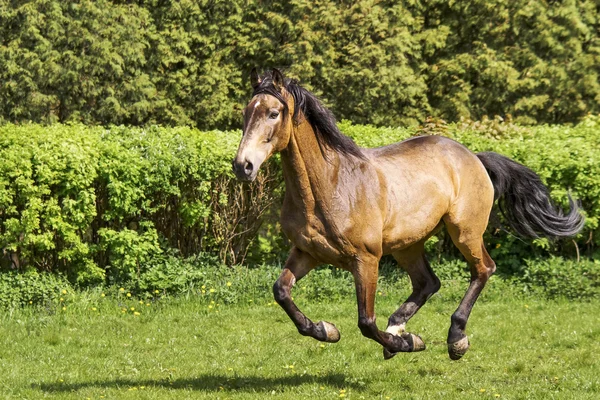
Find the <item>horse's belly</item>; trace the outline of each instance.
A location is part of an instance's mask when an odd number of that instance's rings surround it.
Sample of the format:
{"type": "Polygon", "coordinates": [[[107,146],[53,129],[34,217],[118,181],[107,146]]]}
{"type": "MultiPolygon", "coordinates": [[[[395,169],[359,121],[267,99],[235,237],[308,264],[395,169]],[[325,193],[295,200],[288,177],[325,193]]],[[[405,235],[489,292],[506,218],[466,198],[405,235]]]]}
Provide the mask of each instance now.
{"type": "Polygon", "coordinates": [[[421,241],[428,238],[437,232],[442,225],[441,219],[444,213],[439,212],[426,215],[415,215],[414,218],[398,218],[395,224],[390,225],[383,233],[383,253],[387,254],[404,249],[421,241]]]}

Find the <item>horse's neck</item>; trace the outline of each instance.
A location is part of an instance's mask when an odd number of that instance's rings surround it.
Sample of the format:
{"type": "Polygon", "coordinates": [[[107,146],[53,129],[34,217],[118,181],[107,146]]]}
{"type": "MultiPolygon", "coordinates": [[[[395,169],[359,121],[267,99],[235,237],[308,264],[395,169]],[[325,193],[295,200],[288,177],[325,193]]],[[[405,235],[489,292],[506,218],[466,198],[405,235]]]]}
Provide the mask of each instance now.
{"type": "Polygon", "coordinates": [[[282,153],[282,158],[286,188],[286,197],[304,211],[314,211],[316,207],[326,210],[332,198],[339,169],[340,157],[328,148],[319,146],[314,132],[309,123],[305,121],[293,130],[288,146],[282,153]]]}

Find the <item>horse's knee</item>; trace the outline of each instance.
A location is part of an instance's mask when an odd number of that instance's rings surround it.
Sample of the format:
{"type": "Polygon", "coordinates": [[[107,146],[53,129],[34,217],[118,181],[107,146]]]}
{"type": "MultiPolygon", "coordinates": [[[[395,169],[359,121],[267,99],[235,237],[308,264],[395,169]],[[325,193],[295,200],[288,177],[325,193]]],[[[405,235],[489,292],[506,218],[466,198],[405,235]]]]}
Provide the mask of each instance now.
{"type": "Polygon", "coordinates": [[[289,290],[289,288],[281,283],[278,279],[273,286],[273,291],[274,297],[277,302],[277,303],[281,304],[290,297],[289,290]]]}

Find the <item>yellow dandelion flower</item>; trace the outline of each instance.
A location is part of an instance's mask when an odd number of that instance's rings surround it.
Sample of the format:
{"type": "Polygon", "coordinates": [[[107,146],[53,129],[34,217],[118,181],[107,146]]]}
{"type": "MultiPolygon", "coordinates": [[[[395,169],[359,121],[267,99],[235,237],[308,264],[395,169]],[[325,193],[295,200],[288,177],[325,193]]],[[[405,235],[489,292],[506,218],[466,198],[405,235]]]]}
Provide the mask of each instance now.
{"type": "Polygon", "coordinates": [[[494,396],[495,398],[499,398],[502,396],[499,394],[495,394],[494,396]]]}
{"type": "Polygon", "coordinates": [[[232,283],[228,281],[226,284],[229,288],[232,284],[232,283]]]}
{"type": "Polygon", "coordinates": [[[487,390],[485,388],[481,388],[480,391],[482,393],[483,393],[487,390]]]}
{"type": "Polygon", "coordinates": [[[340,393],[339,396],[341,398],[343,398],[347,395],[344,393],[340,393]]]}
{"type": "Polygon", "coordinates": [[[207,292],[204,290],[202,290],[201,293],[204,294],[207,292]]]}
{"type": "Polygon", "coordinates": [[[322,386],[320,386],[320,390],[324,390],[324,387],[322,386]]]}
{"type": "Polygon", "coordinates": [[[64,295],[67,294],[67,290],[62,290],[62,294],[64,295]]]}
{"type": "Polygon", "coordinates": [[[136,309],[133,307],[131,307],[130,310],[133,311],[136,309]]]}
{"type": "Polygon", "coordinates": [[[32,301],[29,301],[29,304],[32,304],[32,301]]]}
{"type": "Polygon", "coordinates": [[[381,296],[382,294],[381,290],[380,292],[379,290],[378,295],[381,296]]]}
{"type": "Polygon", "coordinates": [[[119,290],[120,292],[124,292],[126,290],[124,288],[120,288],[119,290]]]}
{"type": "Polygon", "coordinates": [[[105,297],[105,293],[103,293],[102,292],[101,297],[105,297]]]}
{"type": "Polygon", "coordinates": [[[92,311],[97,311],[97,308],[96,307],[92,307],[92,311]]]}
{"type": "Polygon", "coordinates": [[[212,288],[208,291],[211,293],[214,293],[215,291],[216,290],[212,288]]]}
{"type": "Polygon", "coordinates": [[[155,290],[156,295],[157,294],[161,292],[159,290],[155,290]]]}
{"type": "Polygon", "coordinates": [[[207,287],[204,285],[202,285],[201,288],[204,289],[207,287]]]}
{"type": "Polygon", "coordinates": [[[127,297],[131,297],[132,296],[131,293],[127,293],[127,297]]]}
{"type": "Polygon", "coordinates": [[[501,247],[501,244],[499,243],[494,247],[499,248],[501,247]]]}
{"type": "Polygon", "coordinates": [[[228,371],[233,371],[233,368],[228,368],[228,371]]]}
{"type": "Polygon", "coordinates": [[[62,307],[62,310],[65,311],[66,311],[66,307],[62,307]]]}
{"type": "Polygon", "coordinates": [[[140,299],[139,304],[143,304],[145,303],[141,300],[140,299]]]}
{"type": "Polygon", "coordinates": [[[214,306],[210,305],[209,304],[208,309],[212,309],[213,307],[214,306]]]}
{"type": "Polygon", "coordinates": [[[340,393],[344,393],[347,391],[344,389],[340,389],[340,393]]]}
{"type": "Polygon", "coordinates": [[[211,304],[215,304],[215,301],[211,301],[211,304]]]}
{"type": "Polygon", "coordinates": [[[151,304],[150,303],[146,303],[146,306],[150,306],[151,304]]]}
{"type": "Polygon", "coordinates": [[[122,310],[122,313],[126,313],[126,311],[124,310],[122,310]]]}
{"type": "Polygon", "coordinates": [[[135,313],[134,311],[134,315],[136,316],[139,316],[140,314],[140,313],[136,311],[135,313]]]}
{"type": "Polygon", "coordinates": [[[64,299],[62,297],[59,299],[61,303],[62,301],[63,303],[64,299]]]}

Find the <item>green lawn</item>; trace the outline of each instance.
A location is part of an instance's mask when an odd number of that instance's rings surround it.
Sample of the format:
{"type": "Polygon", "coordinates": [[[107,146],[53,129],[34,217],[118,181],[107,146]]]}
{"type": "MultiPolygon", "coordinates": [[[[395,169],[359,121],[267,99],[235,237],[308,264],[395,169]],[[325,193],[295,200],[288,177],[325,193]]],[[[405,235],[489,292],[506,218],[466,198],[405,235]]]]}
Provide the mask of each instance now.
{"type": "MultiPolygon", "coordinates": [[[[343,337],[338,344],[325,344],[300,336],[279,306],[261,300],[242,306],[208,305],[193,298],[163,300],[146,305],[130,299],[120,301],[114,298],[84,297],[57,310],[29,309],[6,312],[0,319],[0,393],[3,398],[127,399],[246,398],[301,399],[306,398],[389,399],[517,398],[600,399],[600,302],[554,302],[524,298],[483,297],[475,307],[468,328],[472,348],[462,360],[453,363],[447,356],[445,340],[451,313],[457,305],[456,299],[443,295],[443,290],[408,324],[409,330],[422,335],[428,347],[425,352],[399,355],[388,361],[383,360],[380,346],[361,336],[357,326],[354,298],[335,304],[316,304],[300,297],[299,304],[313,320],[325,319],[337,325],[343,337]]],[[[388,315],[396,308],[396,301],[385,295],[378,297],[379,326],[384,329],[388,315]]]]}

